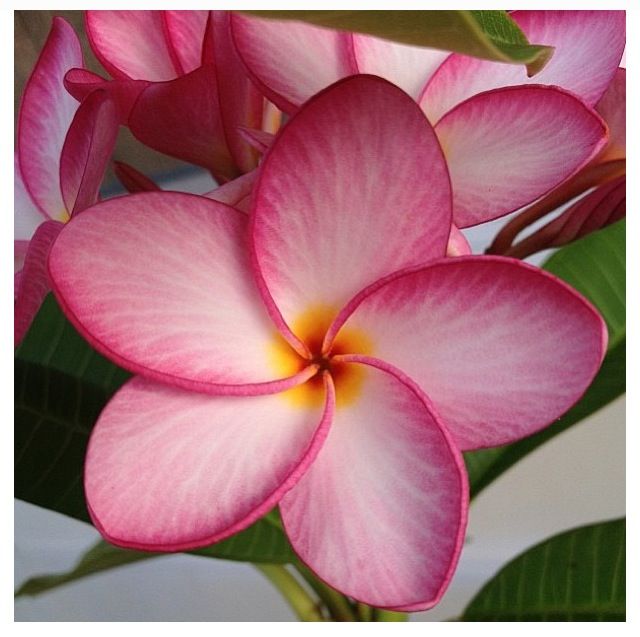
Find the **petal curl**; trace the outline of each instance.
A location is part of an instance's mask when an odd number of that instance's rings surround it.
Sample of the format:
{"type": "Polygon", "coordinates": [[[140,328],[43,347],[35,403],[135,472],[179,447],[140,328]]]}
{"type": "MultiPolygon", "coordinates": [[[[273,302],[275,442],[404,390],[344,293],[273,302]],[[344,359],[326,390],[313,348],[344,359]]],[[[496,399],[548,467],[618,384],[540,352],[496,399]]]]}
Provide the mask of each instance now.
{"type": "Polygon", "coordinates": [[[79,40],[72,27],[63,19],[55,17],[50,32],[23,93],[18,122],[18,149],[21,174],[30,197],[43,213],[51,219],[63,220],[69,217],[60,190],[59,171],[60,156],[68,129],[78,106],[77,102],[64,89],[63,78],[69,69],[84,65],[79,40]]]}
{"type": "Polygon", "coordinates": [[[581,397],[598,370],[606,349],[607,331],[602,318],[588,302],[562,281],[538,269],[516,260],[502,257],[461,256],[392,276],[373,285],[350,303],[331,330],[328,339],[342,324],[366,334],[371,344],[371,355],[393,364],[413,379],[433,402],[438,413],[462,450],[506,444],[532,434],[557,419],[581,397]]]}
{"type": "Polygon", "coordinates": [[[280,508],[285,529],[295,551],[318,576],[343,593],[374,606],[401,609],[424,610],[436,604],[444,592],[456,566],[464,535],[468,500],[466,476],[461,457],[428,402],[416,387],[384,366],[377,369],[375,360],[366,365],[343,363],[365,374],[361,396],[350,406],[340,406],[340,384],[336,387],[338,403],[329,435],[316,460],[299,482],[281,501],[280,508]]]}
{"type": "Polygon", "coordinates": [[[433,131],[415,103],[404,92],[379,77],[361,75],[343,80],[310,99],[280,132],[263,160],[253,196],[253,244],[264,297],[276,322],[280,315],[289,325],[312,306],[322,306],[339,310],[353,295],[378,278],[398,269],[444,255],[451,226],[449,177],[442,153],[433,131]]]}
{"type": "Polygon", "coordinates": [[[457,104],[476,94],[499,87],[532,83],[559,86],[579,96],[590,106],[595,105],[605,91],[618,67],[625,45],[625,11],[551,10],[512,11],[511,16],[518,24],[530,42],[539,42],[556,48],[550,61],[541,72],[529,79],[524,66],[491,62],[456,54],[450,56],[434,74],[419,102],[433,124],[457,104]]]}
{"type": "Polygon", "coordinates": [[[453,218],[456,225],[464,228],[495,219],[532,202],[576,173],[603,149],[607,142],[607,127],[599,116],[574,96],[555,87],[536,86],[502,88],[477,95],[457,106],[439,121],[435,129],[446,156],[453,188],[453,218]]]}
{"type": "Polygon", "coordinates": [[[151,192],[106,200],[73,219],[59,236],[50,254],[49,268],[55,293],[68,317],[95,348],[125,368],[150,378],[188,389],[210,393],[252,394],[279,391],[303,381],[313,370],[304,371],[283,380],[273,360],[273,346],[279,337],[265,311],[251,275],[245,244],[247,240],[247,217],[234,209],[206,198],[179,193],[151,192]]]}
{"type": "Polygon", "coordinates": [[[298,480],[315,457],[327,434],[333,410],[333,396],[329,387],[325,406],[303,408],[289,404],[282,395],[245,397],[207,396],[164,386],[138,377],[130,381],[120,390],[103,411],[92,433],[85,464],[85,490],[91,515],[98,529],[111,543],[130,548],[163,551],[178,551],[212,544],[241,530],[269,511],[298,480]]]}

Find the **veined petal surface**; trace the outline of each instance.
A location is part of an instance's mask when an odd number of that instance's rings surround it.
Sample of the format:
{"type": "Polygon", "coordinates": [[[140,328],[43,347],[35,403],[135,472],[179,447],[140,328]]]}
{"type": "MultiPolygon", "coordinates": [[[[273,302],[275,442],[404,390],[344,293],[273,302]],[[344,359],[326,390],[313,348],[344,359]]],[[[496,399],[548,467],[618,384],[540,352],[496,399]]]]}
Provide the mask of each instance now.
{"type": "Polygon", "coordinates": [[[233,36],[239,55],[250,73],[265,95],[281,110],[291,113],[314,94],[344,77],[357,73],[352,57],[348,33],[313,26],[303,23],[256,18],[233,13],[231,19],[233,36]]]}
{"type": "Polygon", "coordinates": [[[343,593],[374,606],[401,609],[409,607],[413,610],[430,608],[440,599],[453,573],[464,536],[468,500],[466,476],[461,458],[424,396],[413,386],[395,375],[369,365],[344,363],[349,366],[361,367],[365,376],[361,394],[354,404],[340,406],[340,384],[337,388],[338,405],[329,435],[317,458],[298,484],[281,500],[280,508],[285,529],[296,553],[319,577],[343,593]]]}
{"type": "Polygon", "coordinates": [[[234,209],[206,198],[178,193],[152,192],[105,200],[72,220],[58,238],[51,252],[49,266],[55,293],[69,318],[94,347],[122,366],[144,376],[189,389],[211,393],[269,393],[297,383],[297,379],[280,380],[271,359],[274,340],[279,337],[264,308],[251,274],[247,248],[247,217],[234,209]]]}
{"type": "Polygon", "coordinates": [[[166,10],[162,12],[169,45],[173,48],[174,53],[179,62],[182,73],[187,73],[199,67],[202,61],[202,48],[209,11],[204,10],[166,10]]]}
{"type": "Polygon", "coordinates": [[[600,152],[607,142],[607,129],[602,119],[573,95],[554,87],[540,86],[504,87],[476,95],[450,111],[438,122],[435,129],[447,159],[453,189],[453,221],[459,227],[473,226],[507,214],[537,199],[574,174],[600,152]]]}
{"type": "Polygon", "coordinates": [[[451,226],[449,178],[443,156],[433,130],[416,105],[404,92],[379,77],[361,75],[343,80],[313,98],[296,114],[279,134],[263,160],[253,195],[253,241],[257,267],[266,287],[263,292],[267,301],[272,297],[277,310],[270,306],[272,316],[279,311],[288,325],[312,306],[334,307],[336,312],[366,285],[399,269],[444,256],[451,226]]]}
{"type": "Polygon", "coordinates": [[[178,71],[166,39],[162,11],[156,10],[87,10],[85,14],[86,32],[93,51],[101,63],[115,79],[125,79],[147,80],[156,82],[170,80],[178,76],[178,71]]]}
{"type": "Polygon", "coordinates": [[[511,12],[511,16],[518,24],[530,42],[535,42],[556,47],[552,58],[542,71],[529,78],[523,65],[505,64],[492,62],[457,54],[451,55],[434,74],[423,93],[420,103],[432,123],[437,122],[443,115],[457,104],[478,93],[500,87],[533,83],[559,86],[579,96],[590,106],[595,105],[605,91],[618,67],[625,45],[625,11],[579,10],[527,10],[511,12]]]}
{"type": "Polygon", "coordinates": [[[103,411],[92,433],[85,464],[85,490],[89,509],[95,525],[110,542],[126,547],[162,551],[182,550],[211,544],[241,530],[269,511],[298,480],[317,454],[331,423],[333,396],[329,386],[325,406],[303,408],[291,404],[281,395],[243,397],[207,396],[170,387],[137,377],[130,381],[120,390],[103,411]]]}
{"type": "Polygon", "coordinates": [[[67,134],[60,158],[60,185],[67,210],[71,215],[81,211],[97,202],[101,184],[116,141],[119,126],[116,105],[105,91],[95,91],[86,98],[78,108],[67,134]]]}
{"type": "Polygon", "coordinates": [[[83,58],[79,41],[71,26],[61,18],[56,17],[36,65],[26,85],[22,98],[17,130],[19,160],[22,178],[31,198],[45,215],[52,219],[64,220],[69,217],[60,191],[59,170],[60,156],[68,129],[78,106],[77,101],[64,89],[63,78],[69,69],[83,66],[83,58]]]}
{"type": "Polygon", "coordinates": [[[433,402],[437,412],[461,449],[465,450],[506,444],[531,434],[557,419],[581,397],[598,370],[606,348],[607,334],[603,320],[590,304],[568,286],[549,274],[514,259],[495,257],[460,256],[392,276],[375,284],[348,305],[329,334],[345,320],[345,327],[360,330],[369,337],[371,355],[393,364],[415,381],[433,402]]]}
{"type": "Polygon", "coordinates": [[[419,98],[427,82],[439,66],[449,56],[449,52],[423,47],[411,46],[359,33],[352,33],[354,55],[359,72],[380,76],[397,85],[415,99],[419,98]]]}

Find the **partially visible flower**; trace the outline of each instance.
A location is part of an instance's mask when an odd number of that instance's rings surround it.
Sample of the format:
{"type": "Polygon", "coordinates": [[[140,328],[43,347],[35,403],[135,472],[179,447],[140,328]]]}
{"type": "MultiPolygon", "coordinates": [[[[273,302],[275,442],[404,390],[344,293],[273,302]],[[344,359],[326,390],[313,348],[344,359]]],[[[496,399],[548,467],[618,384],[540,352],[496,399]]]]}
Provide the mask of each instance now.
{"type": "Polygon", "coordinates": [[[115,80],[109,81],[90,73],[73,71],[66,78],[67,88],[79,98],[98,87],[108,90],[119,103],[121,120],[141,142],[156,150],[208,169],[218,182],[225,182],[254,168],[257,162],[257,156],[237,132],[240,125],[261,129],[266,112],[265,101],[246,75],[231,43],[228,11],[143,11],[99,10],[86,12],[86,29],[93,51],[115,80]]]}
{"type": "Polygon", "coordinates": [[[488,252],[523,258],[547,248],[561,246],[623,218],[626,214],[626,71],[621,67],[595,108],[608,125],[609,139],[607,144],[589,164],[559,187],[523,211],[513,219],[499,232],[488,252]],[[580,197],[557,217],[525,238],[514,243],[518,234],[535,222],[575,199],[580,197]]]}
{"type": "Polygon", "coordinates": [[[249,218],[222,204],[192,195],[152,192],[106,201],[71,222],[58,236],[48,260],[56,296],[69,319],[98,350],[137,375],[107,405],[93,431],[85,466],[85,488],[91,518],[108,541],[127,547],[170,552],[210,544],[240,531],[279,503],[285,529],[296,552],[321,578],[344,593],[369,604],[401,610],[427,609],[439,601],[453,574],[462,547],[469,495],[460,450],[503,444],[528,435],[554,421],[580,397],[601,364],[607,331],[597,312],[568,285],[522,262],[498,257],[444,258],[451,225],[451,193],[446,164],[432,128],[411,98],[379,77],[360,76],[344,80],[309,100],[282,130],[259,168],[249,218]]]}
{"type": "Polygon", "coordinates": [[[447,57],[443,52],[385,42],[365,35],[334,31],[312,26],[233,14],[232,29],[237,49],[250,74],[276,106],[293,113],[310,95],[340,78],[357,72],[378,74],[397,84],[416,99],[435,127],[450,169],[454,200],[453,223],[460,229],[498,218],[531,203],[579,171],[607,142],[604,126],[587,106],[594,106],[612,79],[624,48],[625,28],[624,11],[517,11],[510,14],[531,41],[555,46],[554,56],[542,72],[529,79],[523,66],[490,62],[455,54],[447,57]]]}
{"type": "Polygon", "coordinates": [[[83,64],[79,41],[71,26],[60,18],[54,18],[50,33],[24,91],[19,113],[17,137],[18,146],[14,160],[16,261],[14,337],[16,344],[22,339],[48,290],[45,265],[48,248],[64,223],[73,215],[94,204],[117,136],[118,124],[114,103],[104,92],[95,92],[79,105],[65,90],[62,79],[69,68],[83,64]]]}

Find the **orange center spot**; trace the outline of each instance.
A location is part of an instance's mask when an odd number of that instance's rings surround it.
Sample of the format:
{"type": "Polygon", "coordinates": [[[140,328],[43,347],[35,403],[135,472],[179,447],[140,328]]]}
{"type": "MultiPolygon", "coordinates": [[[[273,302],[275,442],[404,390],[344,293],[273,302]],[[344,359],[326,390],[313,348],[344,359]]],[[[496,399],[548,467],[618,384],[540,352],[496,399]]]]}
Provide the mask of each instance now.
{"type": "Polygon", "coordinates": [[[353,403],[359,396],[366,373],[365,366],[336,361],[333,357],[339,354],[369,354],[372,350],[371,340],[360,330],[347,327],[341,329],[327,352],[322,351],[324,337],[337,313],[334,309],[326,306],[315,306],[301,314],[291,325],[291,330],[307,347],[310,353],[307,357],[300,356],[279,334],[275,335],[269,349],[269,357],[276,372],[281,377],[291,376],[301,371],[312,363],[319,366],[319,372],[304,384],[284,392],[282,396],[291,404],[302,406],[322,406],[325,398],[323,372],[327,371],[331,374],[336,390],[336,405],[343,406],[353,403]]]}

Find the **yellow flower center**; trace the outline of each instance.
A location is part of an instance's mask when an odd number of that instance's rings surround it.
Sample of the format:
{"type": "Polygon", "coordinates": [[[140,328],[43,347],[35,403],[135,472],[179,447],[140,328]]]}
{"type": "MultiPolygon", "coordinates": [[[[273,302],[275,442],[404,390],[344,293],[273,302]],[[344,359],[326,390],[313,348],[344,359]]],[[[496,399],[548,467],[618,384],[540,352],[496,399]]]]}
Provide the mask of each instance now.
{"type": "Polygon", "coordinates": [[[280,334],[275,335],[269,347],[269,357],[275,371],[279,377],[286,377],[296,374],[311,364],[316,364],[319,368],[318,373],[305,383],[283,393],[282,396],[291,404],[304,407],[323,405],[325,398],[323,372],[327,371],[331,374],[336,390],[336,405],[341,406],[352,404],[359,396],[366,373],[365,366],[341,362],[335,359],[336,355],[351,354],[370,354],[372,350],[371,340],[361,330],[345,327],[340,329],[328,352],[321,351],[325,335],[337,313],[335,309],[325,306],[314,306],[301,314],[292,323],[291,330],[306,346],[310,352],[309,356],[304,357],[294,350],[280,334]]]}

